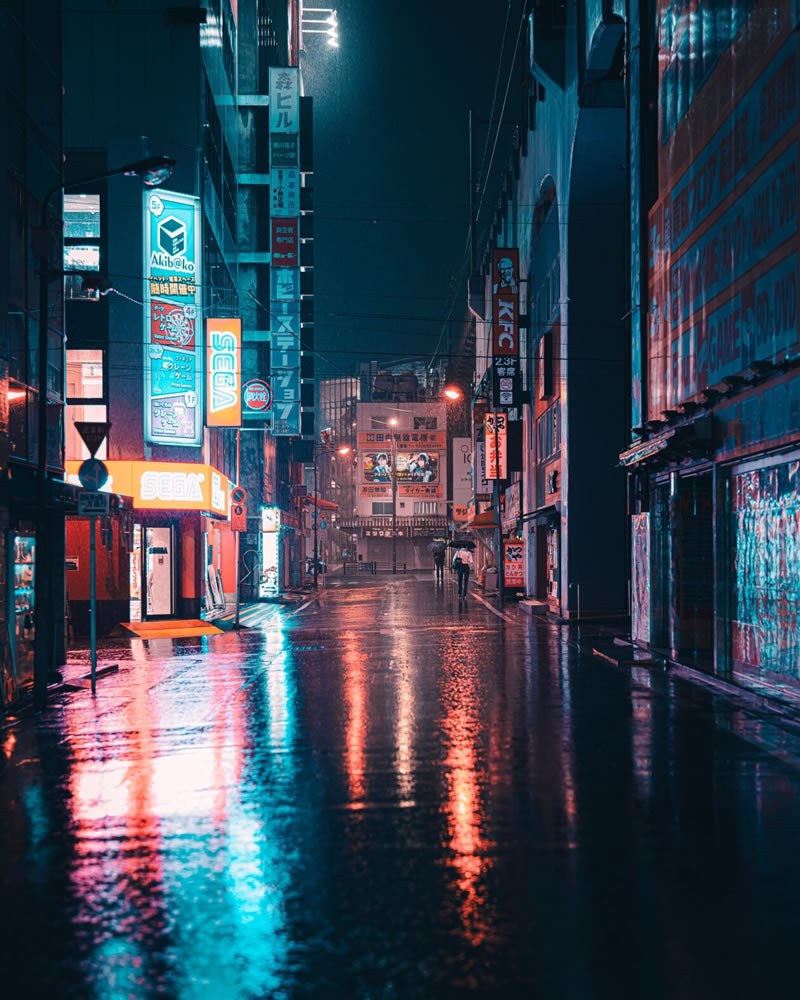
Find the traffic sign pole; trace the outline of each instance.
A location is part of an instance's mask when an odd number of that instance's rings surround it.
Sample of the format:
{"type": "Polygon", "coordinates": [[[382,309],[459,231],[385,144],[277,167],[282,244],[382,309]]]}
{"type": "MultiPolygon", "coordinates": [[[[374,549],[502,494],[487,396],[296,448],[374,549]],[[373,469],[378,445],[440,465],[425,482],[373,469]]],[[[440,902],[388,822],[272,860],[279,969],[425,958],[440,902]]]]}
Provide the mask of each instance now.
{"type": "Polygon", "coordinates": [[[90,646],[91,668],[91,694],[96,695],[97,652],[96,643],[96,519],[96,515],[92,514],[90,518],[90,646]]]}
{"type": "MultiPolygon", "coordinates": [[[[235,531],[235,606],[234,629],[240,630],[240,531],[235,531]]],[[[241,433],[237,428],[236,447],[236,481],[237,485],[236,490],[244,494],[238,502],[243,502],[246,497],[246,492],[239,485],[241,474],[241,433]]]]}

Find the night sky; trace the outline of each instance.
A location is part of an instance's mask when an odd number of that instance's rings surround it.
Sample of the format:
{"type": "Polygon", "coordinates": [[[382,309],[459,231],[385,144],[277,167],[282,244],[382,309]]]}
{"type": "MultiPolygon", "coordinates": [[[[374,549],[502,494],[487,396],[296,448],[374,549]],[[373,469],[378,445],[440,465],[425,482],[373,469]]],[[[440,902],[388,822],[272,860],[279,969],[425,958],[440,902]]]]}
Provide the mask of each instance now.
{"type": "MultiPolygon", "coordinates": [[[[322,38],[307,37],[304,70],[306,90],[315,100],[315,294],[316,346],[330,372],[351,371],[355,362],[376,358],[383,361],[413,356],[431,357],[456,292],[458,296],[450,321],[460,323],[464,314],[464,256],[468,227],[468,109],[485,122],[490,117],[507,12],[504,0],[470,0],[463,2],[344,0],[338,4],[341,46],[329,49],[322,38]]],[[[526,51],[526,23],[520,28],[522,0],[511,0],[494,117],[498,117],[519,32],[519,52],[526,51]]],[[[496,201],[499,177],[507,162],[511,127],[501,128],[483,215],[484,230],[496,201]]],[[[519,61],[509,84],[505,119],[520,117],[522,74],[519,61]]],[[[476,125],[474,143],[477,170],[486,144],[488,127],[476,125]]],[[[490,151],[495,130],[488,135],[490,151]]]]}

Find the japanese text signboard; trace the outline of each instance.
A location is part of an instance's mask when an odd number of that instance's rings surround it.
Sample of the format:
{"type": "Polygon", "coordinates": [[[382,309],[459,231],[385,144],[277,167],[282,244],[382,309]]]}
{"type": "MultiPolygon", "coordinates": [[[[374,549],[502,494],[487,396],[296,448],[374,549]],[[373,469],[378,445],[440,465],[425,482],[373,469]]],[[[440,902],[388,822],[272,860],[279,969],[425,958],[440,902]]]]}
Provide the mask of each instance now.
{"type": "Polygon", "coordinates": [[[144,193],[144,419],[145,441],[167,445],[194,446],[202,443],[202,350],[201,245],[199,199],[190,195],[158,190],[144,193]]]}
{"type": "Polygon", "coordinates": [[[509,539],[504,541],[504,585],[508,588],[519,588],[524,586],[524,541],[517,539],[509,539]]]}
{"type": "Polygon", "coordinates": [[[520,404],[519,286],[519,252],[517,248],[496,248],[493,252],[492,340],[493,406],[514,407],[520,404]]]}
{"type": "Polygon", "coordinates": [[[272,413],[272,391],[269,382],[264,379],[257,378],[246,381],[242,390],[242,418],[263,421],[271,421],[272,413]]]}
{"type": "Polygon", "coordinates": [[[273,268],[297,268],[299,264],[299,218],[282,218],[274,215],[271,220],[271,262],[273,268]]]}
{"type": "Polygon", "coordinates": [[[221,426],[236,427],[241,426],[242,405],[241,352],[241,318],[219,319],[210,317],[207,321],[206,397],[208,426],[221,426]]]}
{"type": "Polygon", "coordinates": [[[269,72],[270,109],[269,118],[269,125],[270,133],[299,133],[299,67],[270,67],[269,72]]]}
{"type": "Polygon", "coordinates": [[[507,478],[507,418],[505,413],[499,412],[486,412],[485,417],[485,431],[484,435],[485,457],[485,480],[503,479],[507,478]]]}
{"type": "Polygon", "coordinates": [[[270,301],[272,420],[272,431],[275,436],[298,436],[301,432],[300,393],[301,382],[300,319],[300,202],[301,176],[299,168],[299,72],[297,67],[271,67],[269,72],[270,90],[270,210],[271,256],[270,301]]]}

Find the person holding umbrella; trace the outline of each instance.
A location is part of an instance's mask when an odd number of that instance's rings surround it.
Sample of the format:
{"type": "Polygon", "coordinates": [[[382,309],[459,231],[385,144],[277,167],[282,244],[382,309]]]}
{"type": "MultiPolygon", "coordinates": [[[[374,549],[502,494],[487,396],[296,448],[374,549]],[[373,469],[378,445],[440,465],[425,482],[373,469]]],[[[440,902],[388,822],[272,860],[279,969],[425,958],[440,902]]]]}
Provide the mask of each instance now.
{"type": "Polygon", "coordinates": [[[435,573],[435,581],[437,585],[443,585],[444,581],[445,547],[444,542],[438,541],[434,541],[430,547],[433,554],[435,573]]]}

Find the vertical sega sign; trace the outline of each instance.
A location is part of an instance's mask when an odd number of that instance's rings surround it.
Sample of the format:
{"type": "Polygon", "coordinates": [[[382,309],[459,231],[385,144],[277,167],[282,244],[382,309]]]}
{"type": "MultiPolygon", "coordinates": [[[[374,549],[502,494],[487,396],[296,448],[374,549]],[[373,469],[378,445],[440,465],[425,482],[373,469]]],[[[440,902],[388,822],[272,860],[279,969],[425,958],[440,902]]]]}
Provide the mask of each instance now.
{"type": "Polygon", "coordinates": [[[492,331],[493,407],[514,407],[520,404],[519,294],[519,252],[517,248],[495,248],[493,252],[493,296],[492,331]]]}
{"type": "Polygon", "coordinates": [[[240,318],[208,318],[206,328],[206,424],[211,427],[241,427],[242,399],[241,358],[242,325],[240,318]]]}
{"type": "Polygon", "coordinates": [[[144,192],[144,429],[146,441],[165,445],[194,446],[202,443],[202,383],[201,265],[199,197],[160,190],[144,192]]]}

